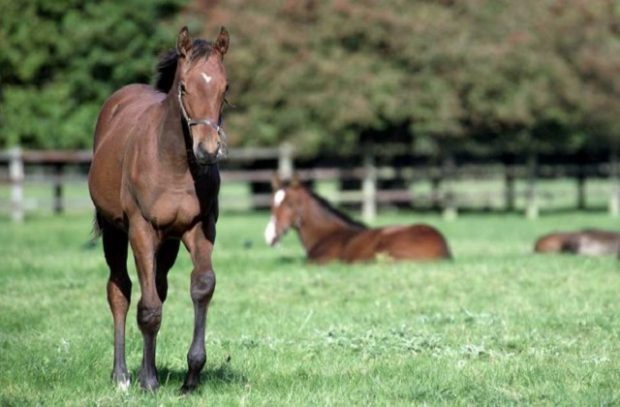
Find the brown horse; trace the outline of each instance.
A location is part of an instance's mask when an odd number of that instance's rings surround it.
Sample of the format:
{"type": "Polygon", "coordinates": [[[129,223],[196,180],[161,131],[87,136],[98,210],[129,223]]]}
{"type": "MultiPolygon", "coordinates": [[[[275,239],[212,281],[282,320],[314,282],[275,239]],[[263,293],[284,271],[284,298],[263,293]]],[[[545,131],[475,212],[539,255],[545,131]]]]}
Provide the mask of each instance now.
{"type": "Polygon", "coordinates": [[[125,360],[125,322],[131,295],[131,284],[126,265],[129,242],[133,251],[141,292],[137,308],[137,321],[143,337],[143,354],[138,379],[142,388],[152,390],[159,386],[155,362],[156,340],[162,317],[162,306],[167,294],[167,273],[175,261],[181,240],[189,252],[193,263],[190,288],[195,314],[193,339],[187,356],[189,369],[182,388],[185,392],[196,388],[206,359],[205,346],[205,330],[207,309],[215,288],[215,278],[211,260],[218,214],[218,196],[220,177],[217,162],[224,152],[223,131],[220,126],[227,85],[227,75],[222,61],[230,43],[227,31],[223,28],[214,44],[198,38],[192,41],[185,26],[178,35],[176,49],[164,56],[158,66],[159,77],[155,87],[136,84],[126,86],[115,92],[104,104],[98,118],[94,139],[94,155],[89,174],[89,190],[96,209],[96,223],[102,235],[105,258],[110,271],[107,287],[107,297],[114,321],[114,361],[112,378],[120,387],[127,387],[130,379],[125,360]]]}
{"type": "Polygon", "coordinates": [[[426,225],[393,226],[371,229],[335,209],[320,197],[294,179],[290,182],[282,182],[275,177],[272,186],[274,191],[271,208],[271,217],[264,233],[267,244],[274,245],[291,227],[297,231],[308,258],[311,262],[322,263],[336,260],[349,263],[375,260],[379,256],[385,256],[397,260],[427,260],[446,259],[452,257],[444,236],[433,227],[426,225]]]}
{"type": "Polygon", "coordinates": [[[548,234],[541,237],[535,243],[534,251],[540,253],[552,253],[556,252],[570,253],[584,255],[607,255],[620,254],[620,233],[594,229],[587,229],[582,231],[570,232],[557,232],[548,234]]]}

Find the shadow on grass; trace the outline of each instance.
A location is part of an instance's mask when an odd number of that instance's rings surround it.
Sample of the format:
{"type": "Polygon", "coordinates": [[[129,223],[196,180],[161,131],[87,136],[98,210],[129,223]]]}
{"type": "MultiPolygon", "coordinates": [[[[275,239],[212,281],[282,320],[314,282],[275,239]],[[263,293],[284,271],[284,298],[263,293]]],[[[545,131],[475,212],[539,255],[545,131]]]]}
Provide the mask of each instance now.
{"type": "Polygon", "coordinates": [[[303,258],[299,256],[279,256],[277,259],[277,263],[280,264],[284,265],[297,264],[302,264],[305,262],[305,258],[303,258]]]}
{"type": "MultiPolygon", "coordinates": [[[[201,389],[207,386],[236,385],[245,385],[248,381],[247,377],[240,372],[232,368],[229,362],[223,362],[218,368],[207,368],[202,371],[201,376],[201,389]]],[[[158,369],[158,377],[162,386],[175,386],[180,388],[184,381],[186,376],[187,370],[172,369],[167,367],[162,367],[158,369]]]]}

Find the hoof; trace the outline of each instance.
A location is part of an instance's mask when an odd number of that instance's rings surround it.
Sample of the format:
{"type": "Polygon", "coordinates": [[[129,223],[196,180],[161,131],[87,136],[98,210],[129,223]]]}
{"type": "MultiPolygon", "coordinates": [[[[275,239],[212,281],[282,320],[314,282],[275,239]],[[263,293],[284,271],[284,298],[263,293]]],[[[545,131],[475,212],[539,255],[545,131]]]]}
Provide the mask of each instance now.
{"type": "Polygon", "coordinates": [[[194,392],[199,386],[200,382],[199,376],[193,375],[188,373],[184,382],[180,390],[182,394],[186,394],[194,392]]]}
{"type": "Polygon", "coordinates": [[[126,372],[113,372],[112,375],[112,379],[113,383],[117,386],[117,389],[123,391],[127,391],[130,386],[130,375],[126,372]]]}
{"type": "Polygon", "coordinates": [[[139,382],[142,389],[146,391],[154,391],[158,389],[159,387],[159,383],[157,378],[155,374],[149,375],[144,374],[140,373],[139,378],[139,382]]]}
{"type": "Polygon", "coordinates": [[[183,385],[180,389],[180,393],[186,395],[184,394],[189,394],[194,392],[198,387],[198,385],[196,384],[189,385],[187,384],[183,384],[183,385]]]}

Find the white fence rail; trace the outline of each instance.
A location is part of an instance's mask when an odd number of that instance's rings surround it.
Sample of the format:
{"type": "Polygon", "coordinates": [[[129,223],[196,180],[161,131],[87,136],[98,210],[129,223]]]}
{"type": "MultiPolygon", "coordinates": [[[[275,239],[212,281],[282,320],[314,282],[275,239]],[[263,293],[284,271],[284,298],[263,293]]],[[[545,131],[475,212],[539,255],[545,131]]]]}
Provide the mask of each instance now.
{"type": "MultiPolygon", "coordinates": [[[[557,165],[539,165],[532,159],[525,165],[486,164],[482,165],[455,165],[453,161],[446,161],[440,165],[428,165],[395,167],[378,165],[375,156],[367,152],[361,156],[360,165],[351,167],[331,167],[301,168],[296,171],[302,179],[308,181],[327,181],[358,180],[359,190],[339,190],[332,199],[341,204],[359,204],[363,218],[368,222],[376,216],[378,206],[386,204],[403,204],[440,210],[447,219],[456,218],[460,208],[482,206],[501,207],[506,210],[516,210],[518,198],[524,201],[523,213],[529,218],[537,217],[544,203],[554,199],[554,195],[539,186],[540,179],[558,177],[575,178],[576,208],[586,209],[588,196],[586,189],[588,179],[605,177],[607,186],[601,193],[607,194],[609,213],[616,217],[620,215],[620,165],[613,159],[608,163],[585,166],[571,164],[557,165]],[[501,179],[502,186],[490,191],[456,189],[457,184],[464,181],[475,183],[490,179],[501,179]],[[430,185],[430,190],[425,193],[412,193],[410,186],[425,181],[430,185]],[[381,181],[400,179],[404,186],[394,189],[381,188],[381,181]],[[525,187],[519,190],[516,186],[517,181],[525,182],[525,187]]],[[[52,190],[51,208],[54,213],[62,213],[67,207],[68,198],[65,193],[66,185],[74,183],[85,184],[85,170],[93,157],[90,151],[38,151],[13,148],[0,153],[0,183],[10,190],[9,197],[0,195],[0,212],[8,213],[13,221],[22,221],[29,210],[36,206],[26,194],[24,186],[26,181],[31,181],[49,184],[52,190]],[[85,167],[80,171],[67,171],[68,167],[85,167]],[[27,171],[38,168],[46,171],[27,171]]],[[[269,183],[276,171],[283,177],[290,177],[294,171],[295,157],[293,148],[286,144],[276,148],[258,148],[232,149],[221,171],[223,183],[269,183]],[[247,165],[258,160],[264,160],[271,163],[268,169],[254,169],[247,165]]],[[[270,194],[266,191],[252,193],[250,207],[269,207],[270,194]]],[[[231,198],[231,206],[223,202],[223,207],[239,207],[231,198]]]]}

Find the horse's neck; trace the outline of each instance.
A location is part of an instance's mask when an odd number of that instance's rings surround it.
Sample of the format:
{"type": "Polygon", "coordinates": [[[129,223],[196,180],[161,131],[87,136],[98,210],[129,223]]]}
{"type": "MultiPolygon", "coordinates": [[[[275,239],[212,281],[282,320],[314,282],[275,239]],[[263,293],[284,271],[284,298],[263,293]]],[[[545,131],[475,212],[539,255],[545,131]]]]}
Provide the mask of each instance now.
{"type": "Polygon", "coordinates": [[[360,228],[350,224],[333,213],[329,210],[325,208],[311,197],[309,197],[302,211],[300,222],[297,228],[300,239],[307,253],[308,253],[324,240],[333,234],[348,231],[354,231],[360,228]]]}
{"type": "Polygon", "coordinates": [[[172,173],[177,173],[181,174],[186,173],[189,169],[190,165],[189,161],[192,157],[188,149],[192,146],[188,146],[185,137],[180,109],[174,86],[162,102],[160,106],[162,110],[162,123],[158,130],[157,151],[157,158],[162,165],[166,166],[166,170],[172,173]]]}

